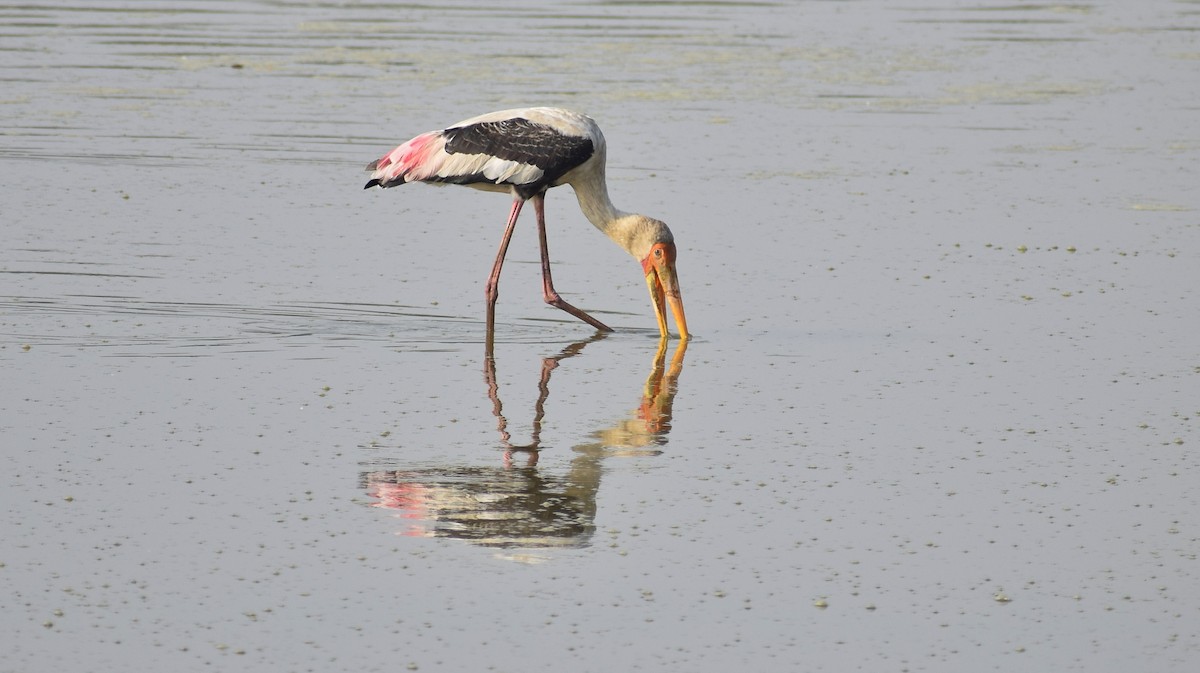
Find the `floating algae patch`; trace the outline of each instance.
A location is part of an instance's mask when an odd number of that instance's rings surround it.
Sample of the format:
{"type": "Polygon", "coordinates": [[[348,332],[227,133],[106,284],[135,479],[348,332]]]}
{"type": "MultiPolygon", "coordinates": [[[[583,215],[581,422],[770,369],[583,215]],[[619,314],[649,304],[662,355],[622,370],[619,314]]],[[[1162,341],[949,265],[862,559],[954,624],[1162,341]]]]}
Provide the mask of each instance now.
{"type": "Polygon", "coordinates": [[[1191,207],[1179,204],[1163,203],[1141,202],[1132,204],[1130,208],[1137,211],[1164,212],[1188,212],[1192,210],[1191,207]]]}
{"type": "Polygon", "coordinates": [[[1096,95],[1106,90],[1107,86],[1098,82],[1078,82],[1070,83],[1032,80],[1020,83],[985,83],[956,87],[947,87],[945,96],[931,101],[940,105],[976,104],[983,103],[1014,104],[1027,104],[1045,102],[1059,98],[1096,95]]]}

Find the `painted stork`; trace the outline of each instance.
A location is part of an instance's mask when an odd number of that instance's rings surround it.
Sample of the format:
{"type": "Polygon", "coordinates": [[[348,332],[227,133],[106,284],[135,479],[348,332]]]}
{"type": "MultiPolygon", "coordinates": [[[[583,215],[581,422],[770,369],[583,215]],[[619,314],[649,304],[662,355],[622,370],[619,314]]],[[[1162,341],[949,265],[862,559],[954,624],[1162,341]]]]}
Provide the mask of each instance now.
{"type": "Polygon", "coordinates": [[[663,221],[618,210],[609,199],[605,174],[606,142],[596,122],[586,115],[564,109],[537,107],[495,112],[464,120],[447,128],[418,135],[366,166],[371,175],[364,188],[387,188],[410,182],[465,185],[483,190],[510,193],[513,198],[506,229],[485,288],[488,335],[493,333],[499,279],[506,252],[524,202],[533,201],[538,227],[542,268],[544,301],[603,331],[612,331],[608,326],[562,299],[554,288],[551,275],[544,212],[544,194],[549,188],[570,183],[586,218],[642,264],[662,338],[669,336],[664,300],[670,305],[681,340],[689,339],[676,270],[676,247],[670,230],[663,221]]]}

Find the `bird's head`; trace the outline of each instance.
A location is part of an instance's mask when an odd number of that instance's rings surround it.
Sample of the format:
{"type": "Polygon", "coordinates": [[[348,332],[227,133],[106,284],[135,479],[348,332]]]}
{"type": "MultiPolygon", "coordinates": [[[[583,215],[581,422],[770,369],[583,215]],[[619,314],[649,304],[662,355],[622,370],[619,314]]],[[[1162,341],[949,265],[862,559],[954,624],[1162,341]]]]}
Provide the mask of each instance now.
{"type": "Polygon", "coordinates": [[[631,227],[631,236],[626,247],[641,262],[662,336],[666,337],[668,333],[665,303],[670,305],[681,340],[689,338],[676,268],[677,250],[670,229],[661,221],[642,216],[637,216],[636,226],[631,227]]]}

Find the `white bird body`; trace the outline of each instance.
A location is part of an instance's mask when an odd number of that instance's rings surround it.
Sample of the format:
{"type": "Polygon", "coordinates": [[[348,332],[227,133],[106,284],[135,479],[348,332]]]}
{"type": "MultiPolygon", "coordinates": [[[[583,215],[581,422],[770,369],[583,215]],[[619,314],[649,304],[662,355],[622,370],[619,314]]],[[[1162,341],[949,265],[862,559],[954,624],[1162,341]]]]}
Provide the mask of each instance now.
{"type": "Polygon", "coordinates": [[[492,331],[499,274],[512,231],[524,201],[533,200],[537,215],[542,254],[545,301],[605,331],[610,328],[562,300],[553,289],[545,237],[544,192],[552,187],[570,183],[586,219],[641,262],[646,273],[662,336],[668,336],[663,302],[664,296],[671,304],[682,339],[688,337],[674,265],[675,247],[671,231],[662,221],[617,210],[608,195],[605,173],[606,141],[596,122],[586,115],[560,108],[534,107],[498,111],[463,120],[445,129],[423,133],[402,144],[366,167],[372,174],[365,187],[390,187],[416,181],[437,184],[459,184],[487,191],[510,193],[514,198],[507,229],[486,288],[489,335],[492,331]]]}
{"type": "MultiPolygon", "coordinates": [[[[394,180],[462,184],[460,180],[467,176],[482,178],[465,184],[478,189],[509,193],[513,187],[540,183],[546,175],[546,169],[531,162],[536,158],[529,147],[523,153],[519,147],[513,146],[506,152],[495,146],[495,139],[514,136],[519,131],[517,119],[550,128],[562,136],[578,141],[590,141],[593,160],[597,154],[603,169],[605,139],[592,118],[571,111],[553,108],[522,108],[489,113],[461,121],[443,130],[421,134],[396,148],[379,161],[372,176],[388,187],[394,180]],[[455,150],[452,142],[460,137],[454,131],[485,124],[496,130],[489,142],[464,140],[462,149],[455,150]]],[[[556,186],[566,181],[553,179],[551,186],[556,186]]]]}

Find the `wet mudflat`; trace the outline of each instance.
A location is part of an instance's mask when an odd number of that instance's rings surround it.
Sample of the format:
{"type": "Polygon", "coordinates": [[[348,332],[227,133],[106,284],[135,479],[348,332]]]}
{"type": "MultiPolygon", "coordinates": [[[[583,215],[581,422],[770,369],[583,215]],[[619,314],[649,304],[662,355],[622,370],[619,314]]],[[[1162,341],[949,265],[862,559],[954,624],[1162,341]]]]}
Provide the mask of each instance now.
{"type": "Polygon", "coordinates": [[[0,164],[5,179],[0,270],[0,670],[554,670],[1191,671],[1200,660],[1200,457],[1200,255],[1199,6],[1193,2],[1029,4],[932,2],[477,4],[424,5],[250,2],[1,4],[0,164]],[[618,329],[606,337],[542,304],[532,212],[519,225],[502,281],[495,354],[485,357],[482,288],[509,206],[506,198],[454,187],[362,192],[362,166],[409,136],[485,111],[531,104],[563,105],[592,113],[608,135],[610,188],[617,206],[663,218],[674,228],[692,341],[660,344],[638,265],[586,223],[567,187],[547,197],[556,285],[566,298],[618,329]]]}

